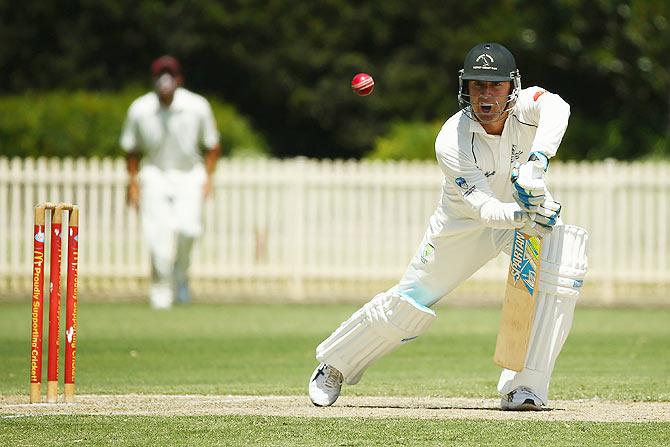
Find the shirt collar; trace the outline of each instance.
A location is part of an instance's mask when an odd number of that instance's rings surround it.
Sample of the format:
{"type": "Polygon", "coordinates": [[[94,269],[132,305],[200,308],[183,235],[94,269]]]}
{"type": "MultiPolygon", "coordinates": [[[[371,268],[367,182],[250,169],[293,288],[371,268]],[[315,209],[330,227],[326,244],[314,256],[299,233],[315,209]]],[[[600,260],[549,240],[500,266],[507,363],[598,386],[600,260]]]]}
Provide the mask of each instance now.
{"type": "MultiPolygon", "coordinates": [[[[173,100],[167,110],[171,112],[175,112],[180,111],[184,109],[184,89],[181,87],[179,87],[175,90],[173,100]]],[[[157,107],[159,111],[161,107],[160,101],[157,94],[154,93],[157,103],[157,107]]]]}
{"type": "Polygon", "coordinates": [[[470,118],[469,117],[470,123],[470,132],[475,133],[487,134],[485,130],[482,126],[477,120],[470,118]]]}
{"type": "MultiPolygon", "coordinates": [[[[479,122],[475,119],[468,118],[470,122],[470,124],[469,131],[473,133],[478,133],[488,135],[486,131],[479,122]]],[[[504,126],[504,128],[506,128],[509,122],[509,120],[512,116],[512,112],[511,110],[507,117],[504,126]]]]}

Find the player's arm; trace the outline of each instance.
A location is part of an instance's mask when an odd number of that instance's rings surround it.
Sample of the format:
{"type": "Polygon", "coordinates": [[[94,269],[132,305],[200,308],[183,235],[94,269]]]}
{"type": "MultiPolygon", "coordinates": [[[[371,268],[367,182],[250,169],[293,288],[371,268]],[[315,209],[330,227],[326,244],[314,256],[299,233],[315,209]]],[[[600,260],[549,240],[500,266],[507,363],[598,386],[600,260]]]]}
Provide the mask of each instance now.
{"type": "Polygon", "coordinates": [[[521,229],[526,233],[534,236],[548,233],[556,222],[560,210],[547,203],[547,209],[536,210],[532,213],[525,210],[516,202],[508,203],[502,201],[495,196],[483,172],[477,166],[474,160],[465,153],[447,145],[438,137],[436,144],[438,161],[445,177],[446,187],[458,193],[449,195],[462,201],[470,211],[470,215],[484,225],[492,228],[521,229]],[[539,219],[543,225],[536,225],[539,219]]]}
{"type": "Polygon", "coordinates": [[[132,150],[126,154],[126,164],[128,176],[127,201],[128,205],[137,208],[139,205],[140,190],[138,181],[139,165],[141,157],[141,154],[139,150],[132,150]]]}
{"type": "Polygon", "coordinates": [[[128,176],[127,199],[128,205],[137,208],[139,204],[139,200],[140,192],[138,180],[139,167],[141,156],[137,134],[137,121],[135,118],[133,104],[129,109],[127,117],[124,123],[120,139],[120,145],[126,153],[126,164],[128,176]]]}
{"type": "Polygon", "coordinates": [[[202,98],[202,118],[200,130],[200,144],[205,147],[204,162],[207,175],[206,181],[203,187],[203,194],[206,198],[212,193],[213,187],[213,178],[216,171],[217,163],[222,151],[221,149],[219,133],[214,115],[211,107],[208,101],[202,98]]]}
{"type": "Polygon", "coordinates": [[[531,148],[531,153],[543,154],[547,160],[555,156],[567,128],[570,115],[570,106],[559,95],[547,91],[539,87],[532,87],[524,90],[517,101],[516,112],[520,121],[538,127],[531,148]]]}
{"type": "Polygon", "coordinates": [[[515,167],[513,178],[515,189],[515,199],[525,211],[533,212],[545,199],[546,187],[544,177],[549,165],[549,159],[555,155],[566,131],[570,114],[570,107],[561,97],[538,87],[531,87],[523,91],[518,100],[515,113],[520,121],[526,124],[536,126],[537,130],[531,148],[528,161],[515,167]]]}
{"type": "Polygon", "coordinates": [[[216,169],[217,163],[221,153],[221,149],[220,144],[216,143],[211,149],[206,150],[204,159],[205,161],[205,165],[206,171],[208,176],[213,176],[216,169]]]}
{"type": "Polygon", "coordinates": [[[525,90],[519,99],[517,106],[517,112],[521,121],[533,125],[537,125],[537,129],[528,161],[523,164],[517,164],[513,171],[512,179],[515,189],[514,198],[524,211],[532,215],[537,215],[538,219],[533,219],[548,232],[555,223],[560,212],[560,205],[549,197],[545,182],[545,174],[549,165],[549,159],[555,155],[568,125],[570,106],[559,96],[538,87],[533,87],[525,90]]]}
{"type": "Polygon", "coordinates": [[[496,197],[490,187],[483,172],[476,164],[473,158],[453,145],[449,144],[444,135],[440,133],[436,141],[436,151],[438,162],[445,178],[445,187],[456,193],[448,195],[455,200],[462,201],[470,211],[469,215],[486,226],[496,228],[517,228],[522,225],[519,221],[520,206],[516,203],[504,203],[496,197]]]}
{"type": "Polygon", "coordinates": [[[205,197],[208,197],[211,193],[213,189],[213,180],[214,174],[216,170],[217,163],[221,153],[221,148],[219,142],[212,147],[205,151],[204,160],[205,168],[207,175],[207,179],[205,184],[203,188],[203,193],[205,197]]]}

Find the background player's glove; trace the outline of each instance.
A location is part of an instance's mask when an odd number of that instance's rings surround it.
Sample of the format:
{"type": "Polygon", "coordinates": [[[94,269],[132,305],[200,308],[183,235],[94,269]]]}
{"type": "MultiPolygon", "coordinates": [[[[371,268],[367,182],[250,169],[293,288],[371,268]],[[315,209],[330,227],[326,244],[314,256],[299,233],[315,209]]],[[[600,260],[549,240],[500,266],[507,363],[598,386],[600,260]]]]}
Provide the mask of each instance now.
{"type": "Polygon", "coordinates": [[[545,198],[546,185],[544,179],[544,175],[548,166],[548,158],[542,152],[532,152],[527,163],[521,164],[517,162],[513,167],[511,179],[515,188],[513,195],[516,201],[524,211],[531,212],[536,212],[538,206],[544,202],[545,198]]]}

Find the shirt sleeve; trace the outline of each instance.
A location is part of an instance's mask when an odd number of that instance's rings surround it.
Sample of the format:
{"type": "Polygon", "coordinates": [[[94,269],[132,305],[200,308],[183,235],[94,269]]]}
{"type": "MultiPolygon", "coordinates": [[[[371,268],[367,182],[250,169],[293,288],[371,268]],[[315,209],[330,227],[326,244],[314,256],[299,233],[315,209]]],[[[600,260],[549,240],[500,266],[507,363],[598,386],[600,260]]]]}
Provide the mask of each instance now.
{"type": "Polygon", "coordinates": [[[438,136],[436,143],[436,152],[438,161],[445,178],[445,191],[448,198],[452,201],[459,201],[464,204],[470,217],[479,221],[485,226],[493,228],[504,228],[508,229],[522,227],[523,223],[519,221],[521,209],[518,204],[501,202],[493,193],[484,174],[477,166],[473,157],[468,155],[467,151],[461,151],[455,146],[449,144],[438,136]]]}
{"type": "Polygon", "coordinates": [[[208,101],[203,98],[203,109],[200,138],[200,142],[207,150],[214,148],[219,142],[219,133],[212,109],[208,101]]]}
{"type": "Polygon", "coordinates": [[[531,151],[540,151],[550,158],[556,155],[559,146],[567,128],[570,112],[570,106],[558,95],[547,91],[539,87],[532,87],[522,91],[517,102],[517,111],[520,121],[537,126],[536,134],[531,147],[531,151]]]}
{"type": "Polygon", "coordinates": [[[137,121],[134,116],[132,105],[129,110],[126,118],[124,123],[119,142],[122,149],[127,152],[132,152],[138,148],[137,139],[137,121]]]}

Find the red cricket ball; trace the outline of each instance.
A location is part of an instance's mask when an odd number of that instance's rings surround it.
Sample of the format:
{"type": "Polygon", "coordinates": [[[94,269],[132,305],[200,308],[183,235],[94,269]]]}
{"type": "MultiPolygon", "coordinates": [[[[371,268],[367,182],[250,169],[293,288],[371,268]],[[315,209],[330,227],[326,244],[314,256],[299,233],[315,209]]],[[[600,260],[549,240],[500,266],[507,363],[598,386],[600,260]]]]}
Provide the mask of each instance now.
{"type": "Polygon", "coordinates": [[[367,96],[373,92],[375,83],[373,77],[366,73],[358,73],[353,77],[351,82],[351,86],[354,92],[360,96],[367,96]]]}

